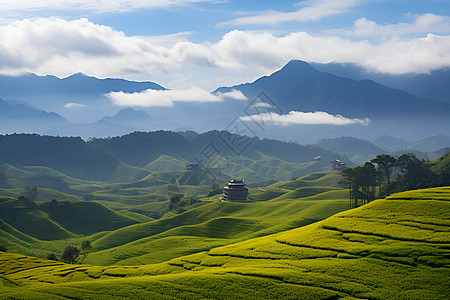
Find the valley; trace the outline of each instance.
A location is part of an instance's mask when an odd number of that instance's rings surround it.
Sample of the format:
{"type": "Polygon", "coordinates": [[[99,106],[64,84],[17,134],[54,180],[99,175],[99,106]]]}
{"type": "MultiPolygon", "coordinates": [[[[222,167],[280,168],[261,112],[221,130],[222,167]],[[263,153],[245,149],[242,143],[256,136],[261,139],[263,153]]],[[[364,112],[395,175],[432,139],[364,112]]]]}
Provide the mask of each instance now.
{"type": "MultiPolygon", "coordinates": [[[[86,141],[74,138],[19,134],[0,137],[0,245],[4,252],[0,251],[0,298],[107,298],[112,296],[126,298],[190,298],[241,299],[251,290],[256,298],[355,299],[383,299],[387,297],[420,299],[426,295],[436,299],[449,293],[442,280],[450,275],[448,186],[400,192],[353,209],[349,190],[342,171],[331,169],[336,160],[355,169],[362,168],[347,158],[353,145],[362,144],[361,158],[380,148],[368,142],[347,138],[323,141],[312,147],[272,140],[255,140],[240,156],[225,148],[205,165],[194,163],[211,140],[220,146],[220,131],[201,134],[157,131],[86,141]],[[244,178],[248,193],[245,201],[227,201],[222,198],[223,188],[231,178],[244,178]]],[[[449,152],[429,162],[419,160],[412,154],[406,157],[434,174],[444,183],[448,180],[449,152]]],[[[404,181],[412,176],[399,165],[397,177],[404,181]]],[[[385,188],[380,181],[379,194],[385,188]]]]}
{"type": "Polygon", "coordinates": [[[72,265],[10,253],[0,253],[1,297],[26,298],[98,298],[116,296],[126,298],[191,298],[237,299],[247,297],[250,290],[255,298],[318,299],[332,298],[373,299],[397,298],[420,299],[427,298],[444,299],[449,295],[448,285],[441,281],[449,275],[449,188],[434,188],[396,194],[353,210],[342,212],[313,224],[221,247],[214,247],[199,253],[180,257],[162,263],[139,266],[112,266],[72,265]]]}

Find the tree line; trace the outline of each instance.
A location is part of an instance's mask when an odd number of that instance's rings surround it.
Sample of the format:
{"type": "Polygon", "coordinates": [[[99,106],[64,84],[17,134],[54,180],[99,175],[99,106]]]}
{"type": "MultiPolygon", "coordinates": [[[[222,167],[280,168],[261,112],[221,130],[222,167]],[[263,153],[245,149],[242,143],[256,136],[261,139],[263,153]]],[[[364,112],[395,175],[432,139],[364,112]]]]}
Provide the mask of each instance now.
{"type": "Polygon", "coordinates": [[[347,168],[343,170],[343,178],[342,183],[346,185],[350,191],[350,207],[356,207],[365,204],[378,198],[382,198],[388,196],[393,192],[433,187],[439,186],[450,185],[450,152],[439,159],[439,162],[434,166],[432,163],[418,159],[413,153],[404,154],[398,157],[385,154],[380,155],[363,165],[352,168],[347,168]],[[436,169],[435,166],[440,166],[436,169]]]}

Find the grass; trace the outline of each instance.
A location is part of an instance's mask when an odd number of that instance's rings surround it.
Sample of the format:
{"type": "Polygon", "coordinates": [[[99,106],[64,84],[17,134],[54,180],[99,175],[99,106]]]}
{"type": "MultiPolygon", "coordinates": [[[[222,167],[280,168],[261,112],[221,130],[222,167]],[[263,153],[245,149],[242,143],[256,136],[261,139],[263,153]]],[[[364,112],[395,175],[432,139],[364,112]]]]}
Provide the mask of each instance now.
{"type": "Polygon", "coordinates": [[[84,201],[78,202],[64,202],[50,203],[43,207],[48,214],[50,218],[68,230],[76,234],[89,235],[102,231],[110,231],[134,224],[139,223],[136,219],[125,216],[106,207],[99,203],[84,201]]]}
{"type": "MultiPolygon", "coordinates": [[[[32,241],[24,241],[15,233],[4,238],[4,242],[15,252],[42,257],[47,257],[49,245],[43,240],[53,240],[57,246],[51,247],[57,254],[62,252],[63,248],[81,236],[85,236],[93,243],[94,249],[85,257],[84,262],[100,265],[121,264],[143,264],[161,262],[165,260],[202,251],[255,237],[262,236],[313,223],[340,211],[347,209],[347,203],[345,190],[333,187],[317,187],[311,186],[292,190],[273,186],[251,189],[250,197],[261,201],[252,203],[219,202],[219,196],[200,197],[200,202],[189,206],[189,199],[181,201],[185,206],[169,212],[168,186],[152,187],[123,187],[119,184],[114,184],[92,193],[94,200],[71,202],[64,201],[50,202],[42,206],[44,211],[32,211],[41,215],[44,220],[54,223],[61,232],[59,236],[47,226],[36,227],[25,217],[20,219],[20,226],[28,225],[40,235],[33,231],[24,229],[23,233],[37,239],[32,241]],[[289,193],[289,197],[279,197],[289,193]],[[102,234],[93,236],[96,232],[102,234]],[[325,196],[328,192],[333,194],[325,196]]],[[[196,190],[208,191],[205,186],[178,186],[179,192],[189,194],[196,190]]],[[[336,176],[330,173],[318,174],[313,178],[309,175],[305,180],[317,184],[321,180],[336,176]]],[[[282,182],[289,186],[304,179],[282,182]]]]}
{"type": "MultiPolygon", "coordinates": [[[[0,298],[46,298],[50,297],[99,298],[121,297],[127,299],[138,298],[185,299],[240,299],[250,297],[256,299],[447,299],[450,295],[448,280],[450,276],[450,208],[448,198],[450,187],[444,187],[396,194],[385,200],[378,200],[359,208],[339,213],[322,221],[310,225],[217,248],[207,251],[177,258],[158,264],[135,266],[111,266],[69,265],[8,253],[0,254],[0,298]]],[[[229,204],[226,210],[236,216],[245,212],[229,204]]],[[[237,233],[252,224],[242,223],[242,228],[236,227],[237,233]]],[[[189,231],[206,230],[204,226],[196,228],[191,226],[189,231]]],[[[267,210],[274,211],[273,207],[265,206],[267,210]]]]}
{"type": "Polygon", "coordinates": [[[182,161],[172,157],[168,155],[162,155],[144,167],[146,170],[154,172],[163,172],[178,171],[182,171],[186,170],[186,167],[187,161],[182,161]]]}
{"type": "Polygon", "coordinates": [[[213,202],[170,217],[126,227],[114,231],[95,241],[93,245],[97,251],[88,255],[85,262],[102,265],[139,263],[140,264],[160,262],[166,259],[197,252],[217,246],[224,245],[254,237],[261,236],[312,223],[325,218],[337,212],[347,209],[348,204],[346,200],[303,201],[299,199],[283,200],[254,203],[213,202]],[[188,247],[180,247],[187,238],[191,240],[188,247]],[[165,248],[159,245],[166,244],[165,248]],[[168,242],[173,246],[167,246],[168,242]]]}

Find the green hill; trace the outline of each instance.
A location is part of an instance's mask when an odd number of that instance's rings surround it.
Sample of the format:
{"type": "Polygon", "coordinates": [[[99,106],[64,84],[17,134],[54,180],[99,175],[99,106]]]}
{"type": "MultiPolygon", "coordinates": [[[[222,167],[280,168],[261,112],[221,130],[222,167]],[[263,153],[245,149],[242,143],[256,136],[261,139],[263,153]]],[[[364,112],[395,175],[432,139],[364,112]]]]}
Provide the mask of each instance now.
{"type": "Polygon", "coordinates": [[[167,155],[162,155],[144,167],[143,168],[143,169],[154,172],[160,172],[181,171],[186,170],[186,161],[183,161],[179,160],[167,155]]]}
{"type": "Polygon", "coordinates": [[[116,264],[140,264],[160,262],[172,258],[202,251],[221,245],[229,244],[237,241],[269,234],[309,224],[325,218],[337,212],[347,209],[348,205],[348,200],[301,201],[302,199],[257,203],[242,203],[222,202],[210,203],[175,216],[122,228],[107,234],[93,243],[96,251],[89,254],[85,260],[86,263],[105,265],[116,264]]]}
{"type": "Polygon", "coordinates": [[[112,231],[122,227],[141,222],[140,219],[120,214],[96,202],[84,202],[54,201],[35,204],[23,198],[18,199],[3,197],[0,201],[0,244],[14,252],[41,257],[46,257],[50,252],[59,253],[69,244],[77,243],[83,239],[97,239],[102,236],[102,231],[112,231]],[[91,237],[85,235],[97,234],[91,237]]]}
{"type": "MultiPolygon", "coordinates": [[[[183,255],[195,253],[234,242],[278,232],[312,223],[348,208],[347,191],[338,187],[336,182],[340,175],[332,171],[324,173],[316,173],[294,180],[277,183],[267,187],[250,189],[250,199],[258,201],[245,203],[219,202],[219,195],[210,197],[200,196],[195,203],[190,203],[191,194],[205,195],[209,190],[207,186],[176,186],[176,191],[185,195],[178,208],[170,210],[169,192],[173,191],[169,185],[141,187],[132,187],[128,184],[98,185],[97,191],[83,196],[94,201],[79,201],[80,197],[76,196],[75,201],[59,201],[55,200],[34,204],[26,211],[16,209],[10,211],[4,220],[19,232],[34,238],[36,240],[23,240],[19,237],[15,238],[0,238],[0,242],[19,253],[46,257],[47,252],[43,251],[49,247],[45,240],[52,240],[58,246],[51,246],[54,252],[61,253],[63,245],[71,242],[66,239],[79,239],[81,235],[92,236],[88,238],[93,244],[94,248],[85,258],[85,262],[104,265],[115,264],[141,264],[159,262],[183,255]],[[296,188],[301,182],[308,183],[308,187],[296,188]],[[331,184],[337,187],[321,187],[320,184],[331,184]],[[46,225],[36,226],[39,222],[46,225]],[[24,246],[35,250],[31,251],[24,246]]],[[[72,197],[50,189],[38,189],[38,194],[45,195],[50,199],[72,197]]],[[[22,193],[21,189],[12,190],[4,189],[10,197],[22,193]]],[[[19,201],[6,197],[16,204],[19,201]]],[[[84,190],[90,189],[85,185],[84,190]]]]}
{"type": "Polygon", "coordinates": [[[105,231],[110,231],[127,226],[138,223],[135,219],[124,216],[106,207],[99,203],[83,201],[79,202],[59,201],[51,201],[40,205],[40,208],[47,213],[51,219],[57,222],[70,231],[77,234],[88,235],[98,232],[105,231]]]}
{"type": "Polygon", "coordinates": [[[202,253],[176,258],[164,263],[132,267],[118,266],[105,267],[82,265],[70,265],[6,253],[0,254],[0,298],[47,298],[51,296],[74,298],[100,298],[120,297],[128,299],[137,298],[241,299],[250,297],[257,299],[446,299],[450,297],[448,282],[450,274],[450,258],[449,201],[450,187],[403,192],[384,200],[378,200],[359,208],[337,214],[325,220],[307,226],[214,249],[202,253]]]}

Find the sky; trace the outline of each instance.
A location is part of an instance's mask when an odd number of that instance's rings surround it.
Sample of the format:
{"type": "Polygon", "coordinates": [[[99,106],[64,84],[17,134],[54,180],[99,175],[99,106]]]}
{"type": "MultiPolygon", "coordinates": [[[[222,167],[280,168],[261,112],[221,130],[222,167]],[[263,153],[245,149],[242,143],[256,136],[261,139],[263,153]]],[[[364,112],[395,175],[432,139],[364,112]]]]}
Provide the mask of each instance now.
{"type": "MultiPolygon", "coordinates": [[[[354,62],[374,72],[398,74],[413,72],[422,73],[450,65],[450,0],[306,0],[302,1],[196,0],[0,0],[0,73],[14,75],[30,72],[38,74],[65,77],[78,72],[101,78],[111,77],[155,82],[171,90],[170,98],[176,97],[178,91],[187,91],[193,95],[200,95],[199,101],[220,101],[220,96],[205,95],[217,88],[252,81],[261,76],[271,74],[293,59],[324,63],[331,62],[354,62]]],[[[174,105],[160,93],[156,95],[164,107],[174,105]]],[[[120,103],[123,95],[111,95],[113,102],[120,103]]],[[[229,95],[238,99],[243,95],[229,95]]]]}

